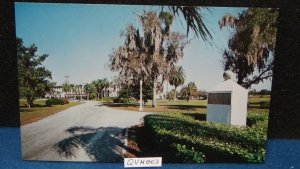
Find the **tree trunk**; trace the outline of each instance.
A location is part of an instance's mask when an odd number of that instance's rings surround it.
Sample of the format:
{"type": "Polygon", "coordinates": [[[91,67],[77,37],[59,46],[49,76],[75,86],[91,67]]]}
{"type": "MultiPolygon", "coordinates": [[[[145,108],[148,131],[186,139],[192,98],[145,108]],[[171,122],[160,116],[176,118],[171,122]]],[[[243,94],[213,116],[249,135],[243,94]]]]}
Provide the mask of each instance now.
{"type": "Polygon", "coordinates": [[[238,73],[237,79],[237,83],[242,86],[243,86],[243,79],[244,79],[243,75],[238,73]]]}
{"type": "Polygon", "coordinates": [[[153,94],[152,107],[157,107],[156,100],[156,80],[154,77],[153,84],[153,94]]]}
{"type": "Polygon", "coordinates": [[[175,86],[175,90],[174,99],[174,103],[177,99],[177,95],[176,93],[177,89],[176,91],[177,87],[178,86],[175,86]]]}
{"type": "Polygon", "coordinates": [[[31,107],[33,104],[33,100],[30,99],[32,98],[27,97],[27,104],[28,108],[32,108],[31,107]]]}

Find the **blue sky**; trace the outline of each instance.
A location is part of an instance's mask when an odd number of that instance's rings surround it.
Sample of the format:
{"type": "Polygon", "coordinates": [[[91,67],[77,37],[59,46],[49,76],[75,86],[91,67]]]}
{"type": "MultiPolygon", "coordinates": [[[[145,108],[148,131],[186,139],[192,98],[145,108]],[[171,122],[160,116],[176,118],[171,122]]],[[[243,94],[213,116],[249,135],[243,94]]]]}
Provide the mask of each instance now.
{"type": "MultiPolygon", "coordinates": [[[[144,9],[151,10],[158,10],[158,7],[151,7],[142,5],[138,6],[115,5],[61,4],[33,3],[16,3],[15,7],[16,29],[17,36],[23,39],[26,46],[35,43],[38,47],[38,54],[50,54],[43,65],[52,72],[53,81],[59,84],[63,83],[66,75],[70,76],[70,83],[87,83],[99,78],[107,78],[111,80],[114,74],[107,68],[109,61],[109,54],[111,54],[113,49],[123,44],[124,40],[120,38],[120,33],[128,24],[139,25],[134,14],[139,12],[144,9]]],[[[219,30],[218,20],[227,13],[235,15],[246,8],[219,8],[209,8],[210,12],[206,10],[203,13],[207,25],[213,36],[213,44],[209,45],[200,39],[194,38],[189,46],[184,49],[184,58],[178,64],[183,66],[186,72],[187,82],[194,81],[197,85],[199,89],[208,89],[217,83],[223,81],[223,71],[221,61],[221,57],[224,49],[226,48],[230,30],[226,29],[219,30]]],[[[172,30],[186,33],[185,29],[182,25],[179,18],[176,18],[172,30]]],[[[259,85],[253,87],[259,89],[271,89],[271,81],[267,81],[259,85]]],[[[193,38],[193,34],[189,34],[189,38],[193,38]]]]}

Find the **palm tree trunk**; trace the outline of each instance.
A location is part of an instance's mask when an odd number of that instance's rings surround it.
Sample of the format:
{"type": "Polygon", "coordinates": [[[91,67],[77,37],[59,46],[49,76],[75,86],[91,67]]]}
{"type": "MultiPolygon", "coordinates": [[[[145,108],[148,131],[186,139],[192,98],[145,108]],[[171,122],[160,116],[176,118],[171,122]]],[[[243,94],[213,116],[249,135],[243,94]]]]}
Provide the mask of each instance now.
{"type": "Polygon", "coordinates": [[[153,94],[152,107],[157,107],[156,100],[156,80],[154,77],[153,84],[153,94]]]}

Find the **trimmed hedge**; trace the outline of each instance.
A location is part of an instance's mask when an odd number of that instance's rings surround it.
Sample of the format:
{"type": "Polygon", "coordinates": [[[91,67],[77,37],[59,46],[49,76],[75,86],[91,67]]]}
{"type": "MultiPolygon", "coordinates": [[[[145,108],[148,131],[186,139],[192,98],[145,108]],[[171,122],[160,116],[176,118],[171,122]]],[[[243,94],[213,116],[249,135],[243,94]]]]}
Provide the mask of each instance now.
{"type": "Polygon", "coordinates": [[[205,160],[209,162],[263,162],[265,155],[265,147],[267,127],[267,114],[259,114],[251,113],[247,121],[252,124],[251,126],[237,127],[229,125],[217,123],[195,120],[192,116],[179,113],[162,113],[160,114],[154,114],[145,116],[144,121],[145,121],[145,125],[151,132],[157,145],[163,147],[167,147],[170,151],[174,151],[175,158],[182,157],[189,157],[187,158],[181,158],[183,162],[204,162],[205,160]],[[215,159],[223,159],[220,161],[215,159]]]}
{"type": "Polygon", "coordinates": [[[58,105],[64,105],[64,100],[62,99],[55,98],[51,98],[47,100],[45,101],[47,102],[45,102],[47,106],[58,105]]]}

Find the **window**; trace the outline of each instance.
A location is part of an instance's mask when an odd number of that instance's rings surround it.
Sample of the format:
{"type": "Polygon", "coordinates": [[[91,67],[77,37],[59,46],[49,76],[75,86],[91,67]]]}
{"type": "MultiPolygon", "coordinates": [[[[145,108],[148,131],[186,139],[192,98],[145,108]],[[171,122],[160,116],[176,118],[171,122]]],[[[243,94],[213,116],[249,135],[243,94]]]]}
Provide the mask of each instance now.
{"type": "Polygon", "coordinates": [[[208,104],[217,104],[230,105],[231,103],[231,93],[208,93],[208,104]]]}

